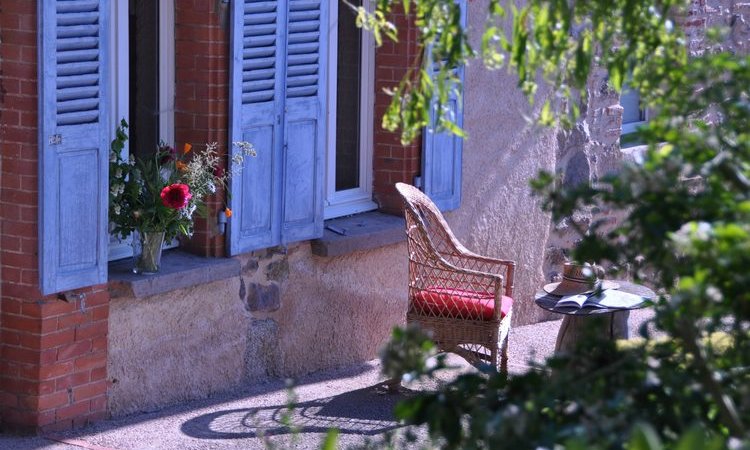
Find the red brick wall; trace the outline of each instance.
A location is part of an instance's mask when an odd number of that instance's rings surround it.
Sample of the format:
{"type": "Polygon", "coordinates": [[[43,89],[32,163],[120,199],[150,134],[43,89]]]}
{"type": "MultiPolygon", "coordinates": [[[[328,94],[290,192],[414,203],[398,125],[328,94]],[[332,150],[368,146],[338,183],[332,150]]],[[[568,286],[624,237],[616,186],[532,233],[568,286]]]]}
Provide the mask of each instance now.
{"type": "Polygon", "coordinates": [[[374,159],[373,163],[374,179],[374,196],[382,211],[400,215],[402,211],[402,201],[394,187],[395,182],[413,183],[413,178],[421,172],[421,137],[406,146],[400,144],[400,134],[388,132],[382,128],[382,118],[392,98],[383,91],[384,88],[394,88],[406,73],[408,68],[414,65],[418,54],[417,38],[418,30],[410,19],[398,7],[391,18],[397,27],[399,34],[398,42],[393,42],[384,38],[383,45],[376,50],[375,61],[375,94],[374,159]]]}
{"type": "Polygon", "coordinates": [[[43,297],[39,292],[37,216],[38,196],[37,95],[37,59],[36,2],[0,0],[0,145],[0,306],[0,419],[4,427],[31,430],[67,429],[103,417],[106,413],[106,369],[109,296],[104,285],[76,292],[85,296],[67,303],[54,296],[43,297]]]}
{"type": "MultiPolygon", "coordinates": [[[[229,51],[229,22],[228,5],[216,0],[176,0],[175,5],[175,82],[175,138],[177,147],[181,149],[184,142],[192,142],[196,148],[210,142],[218,142],[220,151],[226,152],[228,139],[229,51]]],[[[225,237],[216,232],[217,210],[223,207],[224,194],[219,192],[208,204],[209,213],[205,220],[197,219],[194,237],[183,246],[194,253],[206,256],[225,256],[225,237]]]]}

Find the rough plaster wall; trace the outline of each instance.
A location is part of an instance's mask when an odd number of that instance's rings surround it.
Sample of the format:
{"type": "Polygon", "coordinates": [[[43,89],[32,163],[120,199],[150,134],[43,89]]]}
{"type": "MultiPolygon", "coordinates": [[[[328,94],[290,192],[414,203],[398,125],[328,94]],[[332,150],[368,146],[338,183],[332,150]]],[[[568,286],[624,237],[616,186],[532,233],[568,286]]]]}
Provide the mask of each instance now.
{"type": "MultiPolygon", "coordinates": [[[[262,346],[248,314],[238,298],[239,278],[234,278],[144,298],[113,298],[110,305],[108,375],[111,383],[109,391],[109,410],[115,416],[157,408],[168,404],[199,398],[240,385],[247,378],[246,360],[251,342],[262,346]]],[[[263,334],[269,334],[267,327],[261,327],[263,334]]]]}
{"type": "Polygon", "coordinates": [[[289,248],[288,258],[289,272],[287,281],[282,284],[280,309],[267,315],[278,323],[278,350],[275,371],[276,375],[291,376],[374,358],[389,336],[393,326],[403,324],[405,320],[407,287],[407,258],[405,244],[398,244],[366,252],[358,252],[341,257],[327,258],[312,256],[309,244],[303,243],[289,248]]]}

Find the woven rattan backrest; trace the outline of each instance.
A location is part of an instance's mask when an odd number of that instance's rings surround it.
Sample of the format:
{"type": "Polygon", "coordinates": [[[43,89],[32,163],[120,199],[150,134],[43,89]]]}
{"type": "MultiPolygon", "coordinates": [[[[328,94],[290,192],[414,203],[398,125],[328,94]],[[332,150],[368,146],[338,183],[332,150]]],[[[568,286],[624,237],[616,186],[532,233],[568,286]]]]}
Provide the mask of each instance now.
{"type": "Polygon", "coordinates": [[[423,193],[413,186],[397,182],[396,187],[404,200],[410,258],[428,259],[432,257],[442,257],[449,261],[458,253],[458,249],[461,245],[453,234],[441,213],[432,201],[423,193]]]}

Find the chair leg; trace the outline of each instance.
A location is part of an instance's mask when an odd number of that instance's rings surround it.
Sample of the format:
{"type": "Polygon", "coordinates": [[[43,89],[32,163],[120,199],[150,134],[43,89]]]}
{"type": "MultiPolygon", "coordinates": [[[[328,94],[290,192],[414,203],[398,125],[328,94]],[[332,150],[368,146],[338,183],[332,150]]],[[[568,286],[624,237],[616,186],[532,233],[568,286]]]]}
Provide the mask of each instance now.
{"type": "Polygon", "coordinates": [[[504,375],[507,379],[508,373],[508,368],[507,345],[505,345],[501,352],[500,369],[500,373],[504,375]]]}

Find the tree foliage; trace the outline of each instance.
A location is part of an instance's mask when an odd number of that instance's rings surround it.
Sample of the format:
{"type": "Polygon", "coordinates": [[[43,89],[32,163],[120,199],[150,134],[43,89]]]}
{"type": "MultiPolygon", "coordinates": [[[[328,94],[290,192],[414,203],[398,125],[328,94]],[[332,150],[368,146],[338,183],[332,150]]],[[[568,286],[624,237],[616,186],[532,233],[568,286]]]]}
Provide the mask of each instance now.
{"type": "MultiPolygon", "coordinates": [[[[507,379],[493,372],[463,376],[433,395],[421,396],[401,406],[399,414],[411,423],[426,424],[437,441],[451,448],[585,448],[674,449],[750,448],[750,139],[750,59],[716,47],[688,58],[682,31],[672,21],[686,14],[687,0],[529,0],[519,7],[491,0],[479,51],[470,47],[467,32],[456,25],[458,10],[453,0],[378,0],[376,13],[386,19],[396,5],[413,14],[422,33],[420,40],[428,56],[398,87],[383,123],[389,129],[402,128],[402,139],[411,140],[425,124],[430,100],[444,101],[459,82],[451,77],[451,68],[479,54],[488,68],[506,68],[518,75],[518,86],[535,102],[539,79],[553,87],[538,119],[546,124],[575,122],[579,103],[592,67],[606,68],[611,86],[619,91],[626,78],[657,114],[638,134],[649,147],[641,164],[626,165],[617,175],[604,178],[593,184],[563,190],[553,174],[542,173],[531,183],[556,221],[583,207],[622,210],[626,218],[611,231],[596,223],[580,231],[581,241],[572,254],[576,260],[611,264],[615,270],[633,269],[635,261],[644,261],[630,273],[638,282],[648,279],[660,293],[653,325],[667,338],[656,340],[645,331],[643,344],[616,347],[607,343],[580,349],[575,355],[553,357],[537,370],[507,379]],[[430,77],[428,67],[439,66],[441,75],[430,77]]],[[[390,347],[390,361],[403,361],[418,348],[430,348],[412,333],[401,333],[401,339],[390,347]]],[[[425,365],[409,363],[412,376],[435,371],[414,369],[425,365]]],[[[720,29],[712,37],[724,39],[720,29]]]]}

